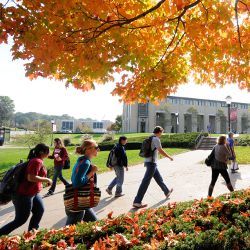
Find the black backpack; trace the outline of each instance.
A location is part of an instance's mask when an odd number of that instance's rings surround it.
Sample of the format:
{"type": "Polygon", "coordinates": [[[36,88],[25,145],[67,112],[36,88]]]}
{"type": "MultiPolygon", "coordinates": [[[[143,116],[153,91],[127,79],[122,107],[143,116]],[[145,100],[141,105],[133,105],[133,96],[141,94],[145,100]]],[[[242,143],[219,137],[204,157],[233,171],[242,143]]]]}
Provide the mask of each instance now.
{"type": "Polygon", "coordinates": [[[22,162],[10,168],[5,174],[1,182],[0,183],[0,205],[2,205],[6,204],[11,201],[11,197],[17,190],[21,182],[24,180],[26,171],[28,165],[28,161],[26,162],[22,162]]]}
{"type": "Polygon", "coordinates": [[[156,149],[156,147],[153,151],[151,147],[153,138],[154,137],[156,136],[150,136],[150,137],[145,139],[142,143],[141,150],[140,148],[139,156],[144,158],[148,158],[152,156],[153,156],[153,154],[156,149]]]}
{"type": "Polygon", "coordinates": [[[116,154],[117,146],[114,146],[112,150],[110,152],[108,156],[108,158],[106,164],[107,167],[110,168],[115,167],[113,166],[117,165],[117,158],[116,154]]]}
{"type": "Polygon", "coordinates": [[[210,155],[205,159],[205,163],[208,167],[212,167],[214,165],[215,159],[215,149],[214,147],[210,155]]]}

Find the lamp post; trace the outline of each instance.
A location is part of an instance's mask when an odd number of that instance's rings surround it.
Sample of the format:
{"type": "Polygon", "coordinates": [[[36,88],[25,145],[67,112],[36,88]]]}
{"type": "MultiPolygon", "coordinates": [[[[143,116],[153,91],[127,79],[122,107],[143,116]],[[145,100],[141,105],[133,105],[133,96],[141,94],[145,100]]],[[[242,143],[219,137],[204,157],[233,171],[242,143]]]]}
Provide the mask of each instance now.
{"type": "Polygon", "coordinates": [[[53,133],[55,121],[53,120],[51,120],[51,148],[53,145],[53,133]]]}
{"type": "Polygon", "coordinates": [[[228,96],[225,98],[228,110],[228,132],[232,131],[231,130],[231,126],[230,117],[231,109],[232,97],[230,96],[228,96]]]}
{"type": "Polygon", "coordinates": [[[179,117],[179,113],[175,113],[176,121],[176,133],[178,133],[179,117]]]}

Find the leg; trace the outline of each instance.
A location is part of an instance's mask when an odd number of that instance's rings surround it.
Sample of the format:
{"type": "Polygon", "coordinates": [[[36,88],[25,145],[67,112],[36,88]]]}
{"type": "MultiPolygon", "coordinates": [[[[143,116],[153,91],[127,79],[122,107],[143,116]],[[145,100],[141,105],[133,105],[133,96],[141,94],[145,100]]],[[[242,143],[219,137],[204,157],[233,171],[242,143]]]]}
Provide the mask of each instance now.
{"type": "Polygon", "coordinates": [[[17,196],[13,197],[13,202],[15,209],[15,217],[13,221],[4,226],[0,229],[0,236],[2,235],[6,235],[10,233],[17,228],[25,224],[29,217],[31,209],[32,202],[31,201],[31,197],[19,195],[15,195],[17,196]]]}
{"type": "Polygon", "coordinates": [[[62,174],[63,166],[56,167],[58,168],[58,176],[59,178],[65,186],[70,184],[68,182],[65,178],[64,178],[62,174]]]}
{"type": "Polygon", "coordinates": [[[117,178],[116,176],[110,184],[109,183],[108,190],[110,190],[110,192],[117,183],[117,178]]]}
{"type": "Polygon", "coordinates": [[[53,192],[52,193],[55,191],[57,180],[59,173],[58,168],[56,167],[54,167],[54,171],[53,180],[52,179],[53,182],[49,190],[49,192],[53,192]]]}
{"type": "Polygon", "coordinates": [[[231,193],[232,192],[234,191],[234,190],[233,186],[232,186],[230,178],[227,170],[225,169],[221,170],[220,172],[226,183],[227,187],[231,193]]]}
{"type": "Polygon", "coordinates": [[[136,196],[134,200],[134,203],[141,203],[142,200],[147,190],[152,178],[154,175],[156,167],[156,164],[152,163],[145,163],[146,169],[146,171],[143,179],[141,183],[138,191],[136,196]]]}
{"type": "Polygon", "coordinates": [[[87,222],[91,222],[96,221],[98,220],[96,215],[93,209],[91,208],[85,210],[85,214],[83,220],[83,221],[87,222]]]}
{"type": "Polygon", "coordinates": [[[116,195],[122,194],[122,187],[124,180],[124,167],[116,166],[115,171],[116,171],[117,179],[116,191],[116,195]]]}
{"type": "Polygon", "coordinates": [[[38,193],[33,199],[33,201],[32,210],[31,210],[33,215],[32,216],[29,225],[28,231],[31,231],[33,229],[37,229],[39,228],[39,224],[44,213],[44,205],[41,197],[38,193]]]}
{"type": "Polygon", "coordinates": [[[214,187],[219,175],[219,171],[217,169],[211,168],[212,170],[212,178],[209,188],[208,192],[208,196],[212,196],[212,194],[214,187]]]}
{"type": "Polygon", "coordinates": [[[77,223],[82,221],[84,216],[85,211],[74,212],[68,211],[70,210],[65,210],[67,217],[66,226],[68,225],[72,225],[77,224],[77,223]]]}
{"type": "Polygon", "coordinates": [[[154,178],[157,183],[160,187],[166,196],[169,192],[169,190],[165,184],[161,175],[158,169],[157,170],[157,166],[154,174],[154,178]]]}

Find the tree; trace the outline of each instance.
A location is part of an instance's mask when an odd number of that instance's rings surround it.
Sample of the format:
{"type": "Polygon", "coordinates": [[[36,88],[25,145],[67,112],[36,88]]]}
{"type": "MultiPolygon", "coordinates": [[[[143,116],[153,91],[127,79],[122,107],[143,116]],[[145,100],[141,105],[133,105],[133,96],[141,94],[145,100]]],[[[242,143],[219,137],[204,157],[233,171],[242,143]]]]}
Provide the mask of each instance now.
{"type": "Polygon", "coordinates": [[[14,112],[15,106],[13,100],[12,100],[7,96],[0,96],[0,127],[3,126],[10,126],[11,122],[14,112]]]}
{"type": "Polygon", "coordinates": [[[250,5],[249,0],[220,1],[216,0],[147,0],[143,1],[133,0],[76,0],[58,1],[30,0],[22,1],[6,0],[6,4],[0,4],[0,42],[13,42],[12,49],[13,59],[22,59],[26,61],[25,68],[27,76],[31,79],[42,77],[52,78],[65,81],[67,87],[70,83],[76,88],[86,91],[94,88],[96,83],[102,84],[114,80],[115,73],[119,73],[121,79],[117,81],[113,94],[120,95],[126,102],[139,101],[156,101],[175,91],[179,85],[188,82],[191,75],[197,84],[206,83],[213,87],[217,85],[222,86],[226,84],[237,83],[240,88],[250,88],[249,64],[250,52],[250,30],[249,19],[250,5]]]}
{"type": "Polygon", "coordinates": [[[111,124],[111,130],[113,131],[117,131],[117,132],[121,130],[122,126],[122,116],[120,115],[119,114],[116,118],[115,123],[111,124]]]}

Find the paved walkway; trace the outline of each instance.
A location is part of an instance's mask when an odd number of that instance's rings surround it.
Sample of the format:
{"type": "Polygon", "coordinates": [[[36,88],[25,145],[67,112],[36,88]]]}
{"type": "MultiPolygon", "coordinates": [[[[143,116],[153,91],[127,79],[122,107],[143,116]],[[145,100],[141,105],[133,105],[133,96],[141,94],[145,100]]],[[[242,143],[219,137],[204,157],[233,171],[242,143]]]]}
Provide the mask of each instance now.
{"type": "MultiPolygon", "coordinates": [[[[211,170],[203,164],[201,163],[209,153],[209,151],[198,150],[181,154],[174,157],[173,163],[166,159],[159,160],[159,168],[166,183],[169,187],[173,187],[174,191],[169,200],[164,199],[164,195],[153,179],[143,202],[148,203],[149,207],[156,207],[167,204],[169,202],[190,200],[196,198],[198,199],[207,196],[207,191],[210,180],[211,170]]],[[[108,184],[114,176],[114,172],[109,172],[98,175],[98,185],[102,191],[102,199],[99,205],[95,210],[99,218],[104,218],[110,211],[114,211],[114,215],[118,215],[132,210],[132,203],[137,191],[145,170],[142,164],[130,168],[125,177],[124,190],[125,196],[117,199],[106,194],[105,190],[108,184]]],[[[40,226],[48,228],[59,228],[65,224],[65,215],[63,201],[62,197],[63,193],[63,185],[58,185],[55,195],[44,199],[46,210],[40,226]]],[[[236,189],[239,189],[249,187],[250,179],[250,166],[245,165],[239,168],[241,172],[231,175],[232,181],[236,189]]],[[[14,211],[12,204],[11,203],[0,208],[0,226],[3,225],[13,219],[14,211]]],[[[220,176],[214,189],[214,196],[227,192],[227,189],[223,180],[220,176]]],[[[13,233],[20,233],[27,229],[27,224],[17,230],[13,233]]],[[[43,195],[47,190],[42,190],[43,195]]]]}

